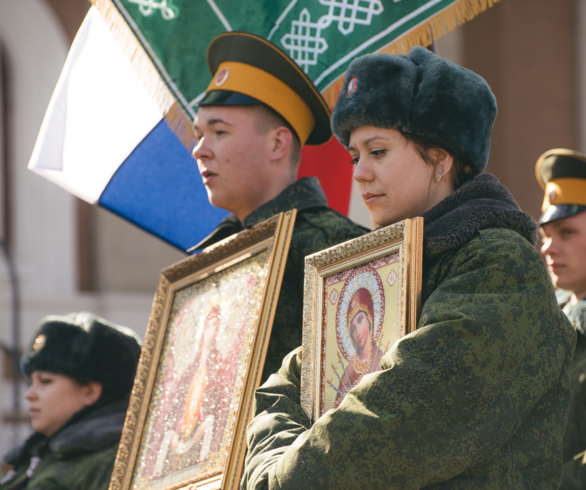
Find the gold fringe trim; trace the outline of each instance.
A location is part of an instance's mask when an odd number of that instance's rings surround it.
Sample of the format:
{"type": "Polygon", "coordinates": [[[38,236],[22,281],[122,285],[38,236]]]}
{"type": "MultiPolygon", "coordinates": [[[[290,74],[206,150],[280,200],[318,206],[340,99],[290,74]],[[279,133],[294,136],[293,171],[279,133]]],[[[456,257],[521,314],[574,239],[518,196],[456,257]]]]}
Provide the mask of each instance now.
{"type": "Polygon", "coordinates": [[[182,108],[178,102],[174,102],[165,115],[165,120],[170,128],[178,138],[183,145],[188,151],[191,154],[197,143],[198,139],[192,122],[185,114],[182,108]]]}
{"type": "MultiPolygon", "coordinates": [[[[444,35],[495,5],[500,0],[461,0],[442,11],[421,25],[414,28],[378,51],[380,53],[393,54],[408,53],[413,46],[429,46],[444,35]]],[[[344,75],[340,75],[322,94],[329,107],[333,108],[343,85],[344,75]]]]}
{"type": "Polygon", "coordinates": [[[191,122],[161,77],[152,61],[114,4],[109,0],[89,0],[97,8],[117,42],[149,94],[164,114],[164,118],[170,128],[190,153],[197,143],[197,138],[191,122]]]}

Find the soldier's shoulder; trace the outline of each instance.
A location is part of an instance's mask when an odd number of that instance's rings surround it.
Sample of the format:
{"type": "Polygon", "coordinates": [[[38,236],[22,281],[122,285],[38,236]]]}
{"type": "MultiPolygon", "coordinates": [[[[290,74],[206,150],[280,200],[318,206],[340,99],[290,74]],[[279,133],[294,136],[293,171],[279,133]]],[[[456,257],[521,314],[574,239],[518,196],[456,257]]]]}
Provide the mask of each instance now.
{"type": "Polygon", "coordinates": [[[515,264],[517,273],[520,269],[525,268],[533,272],[538,272],[538,274],[549,281],[544,263],[539,254],[528,240],[518,232],[512,229],[504,227],[492,227],[479,230],[473,239],[469,242],[471,249],[476,250],[484,249],[493,259],[498,258],[502,259],[503,264],[515,264]]]}
{"type": "Polygon", "coordinates": [[[46,477],[58,482],[65,488],[80,488],[95,490],[107,489],[108,488],[118,448],[118,443],[114,443],[101,449],[72,456],[66,458],[56,457],[55,463],[49,468],[46,477]]]}
{"type": "Polygon", "coordinates": [[[353,222],[353,221],[330,208],[324,207],[303,210],[298,213],[291,243],[290,253],[303,257],[363,235],[369,231],[365,228],[353,222]]]}
{"type": "Polygon", "coordinates": [[[329,238],[336,239],[343,241],[361,236],[371,231],[356,223],[349,218],[334,210],[328,207],[320,207],[318,208],[312,208],[300,211],[298,215],[296,227],[296,233],[298,227],[300,233],[309,233],[319,231],[329,238]]]}

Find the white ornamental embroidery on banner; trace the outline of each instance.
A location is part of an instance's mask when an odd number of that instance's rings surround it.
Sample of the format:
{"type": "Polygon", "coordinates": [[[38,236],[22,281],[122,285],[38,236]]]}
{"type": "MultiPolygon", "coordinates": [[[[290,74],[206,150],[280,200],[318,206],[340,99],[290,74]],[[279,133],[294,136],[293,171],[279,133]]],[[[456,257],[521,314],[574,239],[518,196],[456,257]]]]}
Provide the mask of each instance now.
{"type": "Polygon", "coordinates": [[[293,60],[307,72],[310,66],[317,65],[319,55],[325,52],[328,48],[327,42],[321,35],[322,31],[337,22],[338,29],[344,36],[353,32],[355,25],[371,25],[373,16],[381,14],[384,10],[381,0],[318,0],[321,5],[328,7],[328,13],[320,17],[317,22],[311,22],[311,15],[306,7],[302,11],[298,20],[292,20],[290,33],[284,35],[281,39],[281,43],[288,51],[293,60]]]}
{"type": "Polygon", "coordinates": [[[127,0],[131,3],[139,5],[139,11],[144,17],[149,16],[156,10],[161,10],[161,15],[164,20],[171,20],[175,18],[176,14],[175,10],[171,4],[171,0],[127,0]]]}
{"type": "Polygon", "coordinates": [[[339,294],[337,290],[335,289],[333,289],[329,296],[329,299],[332,305],[335,305],[339,297],[339,294]]]}
{"type": "Polygon", "coordinates": [[[338,22],[338,29],[342,34],[347,35],[353,32],[355,25],[371,25],[373,15],[378,15],[382,13],[384,9],[380,0],[319,0],[320,4],[328,7],[328,13],[319,19],[318,23],[327,22],[327,27],[333,22],[338,22]]]}
{"type": "Polygon", "coordinates": [[[318,55],[326,51],[328,47],[326,40],[321,37],[321,28],[319,23],[312,23],[310,13],[305,7],[301,13],[299,20],[292,21],[291,30],[289,34],[284,35],[281,41],[284,47],[289,50],[289,54],[297,64],[303,68],[306,74],[310,66],[317,64],[318,55]]]}

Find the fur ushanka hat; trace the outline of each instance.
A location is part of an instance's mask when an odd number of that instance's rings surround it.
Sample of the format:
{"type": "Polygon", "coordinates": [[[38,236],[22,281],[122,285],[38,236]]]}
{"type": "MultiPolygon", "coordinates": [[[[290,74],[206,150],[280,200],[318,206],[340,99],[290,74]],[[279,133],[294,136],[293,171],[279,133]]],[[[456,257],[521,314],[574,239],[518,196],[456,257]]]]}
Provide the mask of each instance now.
{"type": "Polygon", "coordinates": [[[346,73],[344,83],[333,112],[331,123],[334,135],[347,149],[352,129],[368,125],[398,130],[407,135],[415,135],[447,151],[465,165],[469,165],[474,175],[480,174],[486,166],[489,154],[492,129],[497,112],[496,100],[485,80],[473,72],[446,60],[421,47],[414,47],[408,55],[396,55],[376,54],[362,56],[352,61],[346,73]]]}
{"type": "Polygon", "coordinates": [[[141,350],[140,338],[131,329],[117,325],[88,312],[80,312],[61,316],[53,315],[43,318],[32,340],[21,359],[21,370],[28,379],[34,370],[42,370],[68,376],[82,383],[93,382],[101,383],[103,389],[100,402],[123,400],[130,395],[141,350]]]}

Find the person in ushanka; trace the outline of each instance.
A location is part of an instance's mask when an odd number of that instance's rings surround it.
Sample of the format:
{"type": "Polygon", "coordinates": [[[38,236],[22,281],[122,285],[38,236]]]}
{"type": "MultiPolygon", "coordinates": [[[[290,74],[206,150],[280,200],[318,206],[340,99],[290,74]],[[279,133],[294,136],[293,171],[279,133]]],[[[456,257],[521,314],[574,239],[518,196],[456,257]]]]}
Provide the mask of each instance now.
{"type": "Polygon", "coordinates": [[[33,433],[4,456],[4,462],[13,468],[0,479],[0,490],[108,490],[121,436],[141,350],[141,340],[131,329],[117,325],[88,312],[64,314],[44,317],[20,360],[21,371],[30,384],[24,395],[29,403],[29,412],[33,433]]]}
{"type": "Polygon", "coordinates": [[[496,101],[487,83],[478,75],[417,46],[407,55],[368,54],[351,62],[332,116],[332,132],[351,154],[355,180],[374,221],[382,226],[418,216],[424,217],[422,308],[416,331],[398,340],[383,357],[380,371],[365,375],[337,407],[311,423],[300,405],[301,348],[286,356],[279,371],[256,391],[254,417],[247,429],[248,450],[241,487],[246,490],[333,489],[558,489],[562,474],[562,444],[570,395],[567,375],[576,343],[576,333],[556,302],[553,287],[535,245],[537,224],[521,210],[507,189],[492,175],[483,173],[488,160],[491,134],[497,110],[496,101]]]}

